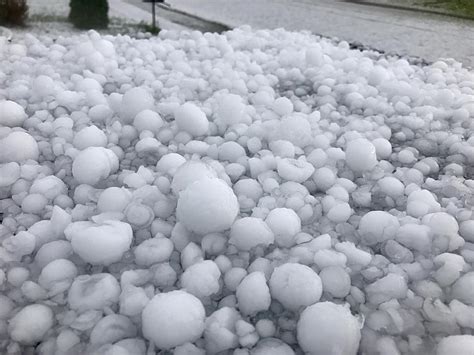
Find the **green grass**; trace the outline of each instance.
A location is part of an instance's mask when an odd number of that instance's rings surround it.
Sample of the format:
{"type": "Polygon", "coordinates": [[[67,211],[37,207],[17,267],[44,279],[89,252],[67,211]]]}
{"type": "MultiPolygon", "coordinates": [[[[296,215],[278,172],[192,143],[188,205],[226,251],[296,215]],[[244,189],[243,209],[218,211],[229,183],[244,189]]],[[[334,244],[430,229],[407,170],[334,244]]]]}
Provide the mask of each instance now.
{"type": "Polygon", "coordinates": [[[429,7],[442,10],[446,10],[448,12],[456,15],[470,18],[474,19],[474,0],[433,0],[431,1],[424,1],[422,5],[429,7]]]}

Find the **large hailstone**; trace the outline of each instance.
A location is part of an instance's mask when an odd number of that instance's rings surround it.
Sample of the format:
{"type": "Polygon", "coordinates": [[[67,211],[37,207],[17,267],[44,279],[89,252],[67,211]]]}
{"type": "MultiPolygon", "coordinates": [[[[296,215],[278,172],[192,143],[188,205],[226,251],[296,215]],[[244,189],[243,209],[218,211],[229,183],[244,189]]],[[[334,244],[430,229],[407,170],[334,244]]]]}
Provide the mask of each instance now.
{"type": "Polygon", "coordinates": [[[189,185],[185,190],[180,193],[177,205],[177,218],[189,230],[199,234],[205,234],[223,231],[231,227],[239,211],[239,204],[237,199],[232,190],[223,180],[214,178],[204,178],[189,185]]]}
{"type": "Polygon", "coordinates": [[[252,217],[245,217],[234,222],[231,229],[229,243],[236,246],[240,251],[249,251],[257,246],[262,246],[266,247],[274,242],[274,234],[263,219],[252,217]]]}
{"type": "Polygon", "coordinates": [[[177,290],[167,293],[162,293],[155,296],[144,309],[142,313],[142,327],[143,335],[160,349],[170,349],[188,342],[193,342],[202,336],[204,329],[204,322],[206,317],[204,307],[198,298],[184,291],[177,290]]]}
{"type": "Polygon", "coordinates": [[[303,311],[297,324],[297,339],[300,346],[307,354],[316,355],[354,355],[357,353],[361,336],[360,325],[358,321],[345,306],[335,304],[331,302],[321,302],[308,307],[303,311]]]}
{"type": "Polygon", "coordinates": [[[204,178],[217,178],[217,174],[215,170],[211,167],[203,162],[195,161],[188,161],[178,167],[173,177],[171,185],[173,192],[177,194],[185,189],[194,182],[204,178]]]}
{"type": "Polygon", "coordinates": [[[220,288],[219,281],[221,273],[216,263],[211,260],[204,260],[188,267],[181,276],[181,285],[186,291],[204,301],[208,297],[218,292],[220,288]]]}
{"type": "Polygon", "coordinates": [[[36,141],[32,136],[25,132],[19,131],[15,131],[8,134],[7,136],[0,140],[0,163],[19,162],[31,159],[34,160],[38,160],[39,154],[39,150],[38,145],[36,141]]]}
{"type": "Polygon", "coordinates": [[[284,208],[275,208],[268,214],[265,221],[269,227],[273,232],[275,237],[275,241],[279,246],[289,248],[296,244],[295,235],[301,231],[301,221],[298,215],[292,209],[284,208]]]}
{"type": "Polygon", "coordinates": [[[121,104],[120,109],[120,114],[121,118],[124,123],[128,124],[132,123],[137,115],[141,112],[145,110],[154,108],[154,100],[152,96],[149,92],[142,88],[137,87],[129,90],[123,95],[121,104]]]}
{"type": "Polygon", "coordinates": [[[119,162],[118,158],[112,150],[101,147],[88,147],[80,152],[74,159],[72,166],[72,173],[77,182],[83,184],[94,185],[106,178],[117,170],[119,166],[119,162]]]}
{"type": "Polygon", "coordinates": [[[319,276],[309,267],[305,265],[294,263],[287,263],[275,268],[270,279],[270,289],[272,297],[280,302],[286,308],[293,311],[297,310],[302,306],[308,306],[318,301],[322,294],[322,282],[319,276]]]}
{"type": "Polygon", "coordinates": [[[12,101],[8,100],[3,100],[5,101],[0,101],[0,126],[13,127],[21,127],[27,116],[22,106],[12,101]]]}
{"type": "Polygon", "coordinates": [[[358,230],[364,244],[369,245],[373,245],[392,239],[394,239],[400,227],[400,224],[397,218],[389,213],[384,211],[370,211],[363,216],[360,220],[358,230]]]}
{"type": "Polygon", "coordinates": [[[186,103],[176,109],[174,113],[175,119],[179,129],[188,133],[193,136],[200,136],[204,135],[208,132],[209,126],[209,122],[204,112],[200,108],[195,105],[191,103],[186,103]]]}
{"type": "Polygon", "coordinates": [[[125,252],[129,250],[133,237],[133,231],[129,224],[120,221],[110,220],[98,224],[87,221],[75,222],[68,226],[65,231],[65,235],[71,242],[72,247],[75,253],[79,255],[83,260],[94,265],[109,265],[120,260],[125,252]]]}
{"type": "Polygon", "coordinates": [[[376,148],[371,142],[366,139],[362,138],[357,139],[353,140],[348,143],[345,151],[346,155],[346,162],[350,169],[354,171],[359,173],[372,170],[377,164],[376,148]]]}
{"type": "Polygon", "coordinates": [[[9,322],[8,331],[12,340],[25,345],[33,345],[42,340],[45,335],[54,323],[54,312],[48,307],[41,304],[33,304],[26,306],[17,313],[9,322]]]}

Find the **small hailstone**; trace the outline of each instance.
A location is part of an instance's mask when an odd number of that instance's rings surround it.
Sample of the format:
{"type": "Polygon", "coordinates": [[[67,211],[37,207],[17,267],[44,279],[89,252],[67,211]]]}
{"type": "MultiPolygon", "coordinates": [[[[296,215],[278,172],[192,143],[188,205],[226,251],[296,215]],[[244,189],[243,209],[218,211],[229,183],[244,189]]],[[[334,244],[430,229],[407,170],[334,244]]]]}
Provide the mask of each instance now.
{"type": "Polygon", "coordinates": [[[48,199],[42,195],[40,194],[28,194],[23,200],[21,204],[21,209],[22,207],[23,212],[35,214],[41,214],[48,203],[48,199]]]}
{"type": "Polygon", "coordinates": [[[111,344],[123,339],[136,337],[137,331],[136,327],[128,317],[118,314],[109,314],[97,322],[90,334],[89,341],[96,346],[106,344],[111,344]]]}
{"type": "Polygon", "coordinates": [[[274,236],[272,231],[262,219],[251,217],[245,217],[236,221],[235,221],[231,228],[229,243],[235,245],[239,250],[248,251],[257,246],[261,245],[266,247],[274,242],[274,236]]]}
{"type": "Polygon", "coordinates": [[[203,306],[199,299],[192,295],[183,291],[174,291],[167,293],[162,293],[155,296],[144,309],[142,313],[142,327],[143,335],[160,349],[170,349],[188,342],[193,342],[202,336],[204,329],[205,311],[203,306]]]}
{"type": "Polygon", "coordinates": [[[39,284],[45,289],[53,293],[59,293],[67,290],[70,286],[77,275],[77,269],[75,265],[70,261],[66,259],[58,259],[49,263],[42,269],[38,279],[39,284]]]}
{"type": "Polygon", "coordinates": [[[273,110],[278,114],[282,116],[291,114],[292,113],[294,108],[292,103],[288,98],[284,97],[280,97],[275,100],[273,104],[273,110]]]}
{"type": "Polygon", "coordinates": [[[0,164],[0,188],[9,186],[16,182],[20,177],[21,171],[20,166],[18,163],[14,162],[4,164],[0,164]]]}
{"type": "Polygon", "coordinates": [[[338,266],[330,266],[321,270],[319,276],[321,279],[324,291],[330,294],[334,297],[343,298],[349,294],[351,286],[351,280],[349,275],[342,267],[338,266]]]}
{"type": "Polygon", "coordinates": [[[405,187],[403,183],[399,180],[397,178],[388,176],[381,179],[377,182],[378,186],[379,186],[381,191],[387,195],[393,198],[397,198],[398,197],[403,196],[405,187]]]}
{"type": "Polygon", "coordinates": [[[50,200],[53,200],[60,195],[67,193],[68,188],[66,184],[62,180],[57,177],[53,175],[50,175],[45,177],[39,178],[34,181],[30,188],[30,193],[34,194],[38,193],[44,196],[50,200]]]}
{"type": "Polygon", "coordinates": [[[392,152],[392,146],[390,142],[386,139],[384,138],[377,138],[372,141],[372,143],[375,147],[377,158],[380,159],[388,159],[390,156],[392,152]]]}
{"type": "Polygon", "coordinates": [[[210,260],[204,260],[188,267],[181,276],[181,285],[186,291],[202,300],[203,300],[219,291],[220,287],[219,281],[221,276],[221,272],[215,262],[210,260]]]}
{"type": "Polygon", "coordinates": [[[218,147],[218,155],[219,161],[228,161],[232,163],[233,163],[237,162],[239,158],[246,156],[246,154],[245,150],[241,145],[236,142],[232,141],[228,141],[230,142],[225,142],[218,147]]]}
{"type": "Polygon", "coordinates": [[[297,214],[293,210],[286,208],[276,208],[271,211],[268,215],[265,221],[270,228],[273,232],[275,236],[275,241],[279,246],[284,247],[291,247],[296,243],[295,238],[296,234],[301,231],[301,221],[297,214]]]}
{"type": "Polygon", "coordinates": [[[66,228],[65,233],[66,237],[70,240],[74,252],[80,256],[86,262],[96,265],[109,265],[120,260],[125,252],[129,250],[133,237],[132,229],[129,224],[120,221],[111,220],[105,221],[101,224],[97,224],[92,222],[77,222],[73,223],[66,228]]]}
{"type": "Polygon", "coordinates": [[[194,136],[201,136],[205,135],[208,131],[209,127],[209,122],[204,112],[200,108],[195,105],[191,103],[185,103],[185,104],[176,109],[174,113],[175,119],[179,129],[188,133],[194,136]]]}
{"type": "Polygon", "coordinates": [[[472,291],[474,288],[474,272],[468,272],[462,276],[453,284],[451,294],[452,298],[460,301],[467,305],[474,306],[474,295],[472,291]]]}
{"type": "Polygon", "coordinates": [[[54,323],[54,312],[48,307],[41,304],[32,304],[24,307],[9,321],[8,331],[11,339],[25,345],[33,345],[41,341],[46,334],[53,325],[54,323]]]}
{"type": "Polygon", "coordinates": [[[180,193],[177,205],[177,217],[189,230],[199,234],[205,234],[223,231],[231,227],[239,211],[239,205],[237,199],[232,190],[223,180],[208,178],[204,178],[189,185],[185,190],[180,193]]]}
{"type": "Polygon", "coordinates": [[[265,275],[261,272],[252,272],[243,279],[237,288],[236,295],[238,302],[238,306],[241,312],[246,315],[251,315],[261,311],[269,310],[271,300],[270,291],[266,281],[265,275]]]}
{"type": "Polygon", "coordinates": [[[279,159],[277,162],[277,169],[278,173],[283,179],[300,183],[302,183],[311,177],[315,169],[311,164],[307,162],[303,159],[291,159],[288,158],[284,159],[279,159]]]}
{"type": "Polygon", "coordinates": [[[323,290],[320,277],[310,268],[305,265],[294,263],[287,263],[278,267],[274,270],[270,280],[270,289],[272,297],[278,301],[286,308],[290,310],[295,311],[303,306],[307,306],[319,301],[323,290]]]}
{"type": "Polygon", "coordinates": [[[251,350],[250,354],[253,355],[294,355],[295,353],[292,348],[281,340],[276,338],[266,338],[259,341],[255,347],[251,350]]]}
{"type": "Polygon", "coordinates": [[[186,163],[186,159],[181,155],[176,153],[169,153],[167,154],[162,156],[158,162],[157,163],[156,168],[158,172],[167,174],[174,175],[178,168],[185,163],[186,163]]]}
{"type": "Polygon", "coordinates": [[[206,319],[205,326],[204,337],[206,344],[206,349],[208,353],[213,354],[219,353],[229,349],[233,349],[237,347],[239,343],[236,333],[235,324],[241,317],[239,313],[236,309],[228,307],[222,307],[214,312],[206,319]]]}
{"type": "Polygon", "coordinates": [[[299,115],[294,115],[281,119],[278,131],[278,139],[281,139],[289,141],[296,146],[302,148],[308,145],[311,141],[311,126],[309,122],[306,118],[299,115]]]}
{"type": "Polygon", "coordinates": [[[101,147],[88,147],[80,152],[74,159],[72,166],[72,173],[75,179],[80,183],[94,185],[106,178],[117,170],[119,166],[119,162],[118,158],[112,150],[101,147]]]}
{"type": "Polygon", "coordinates": [[[27,116],[22,106],[21,106],[15,102],[7,100],[2,100],[4,101],[0,101],[0,126],[9,127],[21,127],[27,117],[27,116]]]}
{"type": "Polygon", "coordinates": [[[339,223],[345,222],[349,219],[352,214],[352,210],[349,204],[345,202],[341,202],[343,203],[337,203],[334,207],[330,208],[327,214],[328,219],[332,221],[332,222],[339,223]]]}
{"type": "Polygon", "coordinates": [[[317,188],[322,191],[326,191],[327,190],[335,184],[337,176],[336,175],[330,168],[325,167],[321,167],[315,171],[312,177],[317,188]]]}
{"type": "Polygon", "coordinates": [[[172,241],[167,238],[152,238],[144,241],[137,246],[134,251],[135,259],[137,265],[144,266],[149,266],[153,264],[160,263],[168,261],[173,251],[173,245],[172,241]]]}
{"type": "Polygon", "coordinates": [[[231,125],[236,124],[242,122],[245,118],[245,106],[240,96],[233,94],[228,94],[219,98],[218,103],[218,108],[216,112],[217,119],[221,122],[227,125],[231,125]]]}
{"type": "Polygon", "coordinates": [[[348,142],[346,149],[346,162],[350,169],[358,173],[372,170],[377,164],[376,148],[371,142],[366,139],[360,138],[348,142]]]}
{"type": "Polygon", "coordinates": [[[38,144],[34,138],[29,134],[25,132],[19,131],[14,131],[9,134],[5,137],[0,140],[0,163],[18,162],[22,162],[29,159],[38,160],[39,154],[39,149],[38,144]]]}
{"type": "Polygon", "coordinates": [[[407,296],[408,288],[405,278],[397,274],[393,273],[389,273],[388,275],[378,280],[371,284],[366,287],[366,292],[369,302],[375,304],[379,304],[388,301],[392,299],[401,299],[407,296]]]}
{"type": "Polygon", "coordinates": [[[100,212],[123,212],[132,199],[132,194],[128,190],[124,188],[114,187],[110,187],[102,191],[102,192],[99,196],[97,203],[97,207],[100,212]]]}
{"type": "Polygon", "coordinates": [[[334,354],[355,355],[358,350],[361,337],[360,324],[347,307],[329,302],[320,302],[306,308],[301,314],[297,324],[297,335],[298,343],[304,352],[311,354],[334,354]]]}
{"type": "Polygon", "coordinates": [[[156,134],[164,124],[163,120],[158,113],[148,109],[147,109],[138,113],[133,120],[133,124],[136,129],[140,132],[147,130],[156,134]]]}

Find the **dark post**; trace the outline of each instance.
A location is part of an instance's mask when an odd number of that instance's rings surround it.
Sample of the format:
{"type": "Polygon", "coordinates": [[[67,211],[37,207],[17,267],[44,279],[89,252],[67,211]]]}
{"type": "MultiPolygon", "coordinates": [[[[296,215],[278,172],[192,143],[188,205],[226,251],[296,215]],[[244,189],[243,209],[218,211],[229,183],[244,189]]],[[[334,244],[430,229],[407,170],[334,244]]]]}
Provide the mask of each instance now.
{"type": "Polygon", "coordinates": [[[152,0],[152,28],[155,29],[156,29],[156,25],[155,10],[155,1],[157,0],[152,0]]]}

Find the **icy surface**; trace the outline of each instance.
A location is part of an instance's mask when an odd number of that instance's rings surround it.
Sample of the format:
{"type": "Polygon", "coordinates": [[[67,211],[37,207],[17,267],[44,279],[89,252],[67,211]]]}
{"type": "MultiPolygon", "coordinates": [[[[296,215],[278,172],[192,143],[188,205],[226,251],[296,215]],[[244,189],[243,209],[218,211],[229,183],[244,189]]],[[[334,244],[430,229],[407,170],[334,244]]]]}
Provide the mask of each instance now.
{"type": "Polygon", "coordinates": [[[242,28],[221,35],[162,31],[157,38],[141,40],[123,36],[101,36],[95,32],[54,39],[29,35],[0,47],[1,70],[0,185],[0,352],[7,354],[145,354],[168,350],[177,354],[233,353],[238,354],[449,354],[470,348],[474,326],[474,236],[473,231],[474,75],[455,63],[440,61],[428,66],[417,66],[402,58],[386,57],[374,51],[352,51],[346,42],[332,42],[307,33],[242,28]]]}

